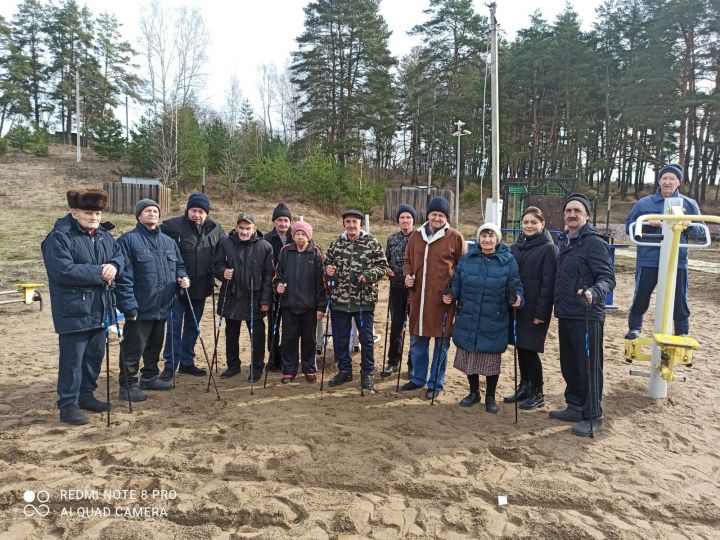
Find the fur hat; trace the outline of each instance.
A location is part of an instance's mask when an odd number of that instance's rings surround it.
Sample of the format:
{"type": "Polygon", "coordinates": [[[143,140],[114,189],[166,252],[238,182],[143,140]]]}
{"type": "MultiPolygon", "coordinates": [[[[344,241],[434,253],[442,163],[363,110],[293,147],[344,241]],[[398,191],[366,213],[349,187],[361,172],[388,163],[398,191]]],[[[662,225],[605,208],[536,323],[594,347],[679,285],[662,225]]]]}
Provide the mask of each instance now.
{"type": "Polygon", "coordinates": [[[209,197],[204,193],[194,193],[189,196],[187,203],[186,212],[192,208],[199,208],[205,210],[206,213],[209,213],[211,207],[209,197]]]}
{"type": "Polygon", "coordinates": [[[144,198],[137,202],[135,208],[135,215],[137,219],[145,208],[152,206],[158,207],[158,213],[160,213],[160,208],[157,202],[153,200],[148,198],[144,198]]]}
{"type": "Polygon", "coordinates": [[[93,211],[102,211],[107,207],[108,199],[107,193],[103,190],[99,189],[73,189],[66,192],[67,201],[69,208],[93,211]]]}
{"type": "Polygon", "coordinates": [[[580,193],[571,193],[566,196],[564,204],[563,209],[564,210],[570,202],[575,201],[580,202],[585,208],[588,214],[590,214],[591,208],[591,204],[588,198],[584,194],[580,193]]]}
{"type": "Polygon", "coordinates": [[[396,215],[396,220],[398,223],[401,214],[406,212],[410,214],[413,218],[413,222],[417,222],[417,215],[415,209],[411,205],[405,204],[401,204],[398,208],[396,215]]]}
{"type": "Polygon", "coordinates": [[[669,164],[664,166],[660,170],[658,174],[658,178],[662,178],[665,173],[673,173],[681,183],[683,180],[683,168],[678,164],[669,164]]]}
{"type": "Polygon", "coordinates": [[[498,225],[491,222],[488,222],[481,225],[478,230],[477,234],[478,244],[479,242],[480,234],[484,231],[492,231],[495,235],[497,239],[497,244],[499,245],[502,239],[502,234],[501,229],[498,225]]]}
{"type": "Polygon", "coordinates": [[[427,216],[432,212],[439,212],[444,213],[449,220],[450,214],[450,208],[449,203],[446,198],[441,196],[437,196],[430,201],[427,206],[427,216]]]}
{"type": "Polygon", "coordinates": [[[312,227],[308,222],[304,221],[298,221],[292,224],[291,231],[291,235],[294,240],[296,232],[301,231],[305,233],[308,238],[308,240],[312,240],[313,235],[313,231],[312,227]]]}
{"type": "Polygon", "coordinates": [[[280,202],[273,211],[271,220],[274,222],[277,218],[282,217],[286,217],[291,220],[292,218],[291,213],[287,205],[281,202],[280,202]]]}

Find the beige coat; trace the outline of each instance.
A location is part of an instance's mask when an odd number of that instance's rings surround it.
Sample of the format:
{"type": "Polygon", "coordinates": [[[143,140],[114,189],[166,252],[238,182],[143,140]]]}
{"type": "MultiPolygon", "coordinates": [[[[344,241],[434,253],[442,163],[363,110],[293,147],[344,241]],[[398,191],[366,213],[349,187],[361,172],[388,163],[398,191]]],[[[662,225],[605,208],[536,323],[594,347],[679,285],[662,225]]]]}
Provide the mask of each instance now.
{"type": "Polygon", "coordinates": [[[447,309],[448,313],[444,337],[451,336],[455,310],[455,304],[447,305],[442,302],[443,292],[466,249],[464,240],[460,232],[446,224],[444,228],[437,232],[428,240],[424,225],[411,234],[405,253],[403,271],[404,275],[415,274],[415,282],[410,292],[410,307],[409,328],[412,335],[431,337],[442,337],[442,320],[447,309]]]}

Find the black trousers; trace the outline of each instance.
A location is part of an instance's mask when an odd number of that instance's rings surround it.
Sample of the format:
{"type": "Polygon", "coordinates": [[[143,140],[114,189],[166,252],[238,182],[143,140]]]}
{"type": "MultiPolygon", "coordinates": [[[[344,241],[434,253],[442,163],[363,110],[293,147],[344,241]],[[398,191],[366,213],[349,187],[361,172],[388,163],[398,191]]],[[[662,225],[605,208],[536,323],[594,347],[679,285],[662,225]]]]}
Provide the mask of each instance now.
{"type": "MultiPolygon", "coordinates": [[[[277,306],[277,300],[274,300],[268,313],[268,330],[267,349],[269,354],[268,358],[269,358],[268,362],[274,364],[274,367],[280,367],[282,363],[282,357],[280,337],[279,331],[274,333],[273,332],[275,321],[275,313],[277,306]]],[[[277,327],[279,330],[283,317],[283,312],[281,307],[277,314],[277,327]]]]}
{"type": "MultiPolygon", "coordinates": [[[[225,335],[226,339],[226,355],[228,368],[235,367],[239,369],[241,364],[239,350],[239,344],[242,321],[230,319],[226,319],[225,335]]],[[[265,325],[264,318],[258,315],[253,322],[254,329],[252,338],[253,356],[252,362],[254,375],[261,373],[264,368],[265,338],[265,325]]],[[[250,321],[244,321],[249,332],[250,330],[250,321]]]]}
{"type": "MultiPolygon", "coordinates": [[[[407,305],[409,289],[405,287],[390,287],[389,304],[391,320],[388,353],[388,364],[394,366],[398,365],[401,361],[402,357],[402,331],[404,323],[407,317],[407,305]]],[[[412,362],[408,351],[408,369],[412,371],[412,362]]]]}
{"type": "Polygon", "coordinates": [[[140,358],[143,358],[143,368],[140,370],[143,378],[149,379],[158,375],[159,371],[158,365],[163,344],[166,320],[126,320],[123,330],[123,340],[121,344],[119,381],[121,386],[138,383],[137,377],[140,358]]]}
{"type": "Polygon", "coordinates": [[[543,374],[542,363],[538,352],[525,349],[519,347],[517,350],[518,356],[518,365],[521,377],[521,381],[525,381],[530,383],[535,387],[539,387],[543,386],[543,374]]]}
{"type": "Polygon", "coordinates": [[[282,357],[282,373],[297,376],[298,368],[298,361],[300,361],[302,373],[316,373],[317,369],[315,358],[316,352],[316,310],[310,310],[298,314],[285,310],[282,317],[282,339],[281,343],[282,357]],[[298,357],[298,345],[300,350],[300,357],[298,357]]]}
{"type": "MultiPolygon", "coordinates": [[[[630,330],[641,330],[644,315],[648,309],[652,293],[656,287],[658,279],[658,267],[637,267],[635,276],[636,284],[632,305],[629,312],[628,321],[630,330]]],[[[688,269],[678,269],[676,276],[676,285],[673,312],[674,328],[674,334],[688,334],[690,311],[688,304],[688,269]]]]}
{"type": "Polygon", "coordinates": [[[559,318],[558,327],[561,371],[566,384],[565,397],[568,407],[578,410],[582,410],[583,419],[598,418],[602,416],[601,402],[603,387],[603,336],[604,322],[593,320],[588,321],[588,336],[589,358],[586,349],[585,333],[586,329],[584,320],[559,318]],[[590,376],[588,381],[588,371],[590,376]]]}

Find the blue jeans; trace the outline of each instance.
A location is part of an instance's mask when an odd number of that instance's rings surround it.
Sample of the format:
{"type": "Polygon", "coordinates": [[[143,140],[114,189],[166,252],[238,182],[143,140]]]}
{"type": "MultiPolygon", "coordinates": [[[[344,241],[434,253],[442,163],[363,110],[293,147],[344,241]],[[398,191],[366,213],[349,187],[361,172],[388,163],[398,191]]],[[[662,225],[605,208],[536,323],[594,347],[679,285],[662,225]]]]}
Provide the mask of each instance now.
{"type": "Polygon", "coordinates": [[[97,379],[101,369],[106,341],[106,334],[103,328],[59,335],[59,363],[57,389],[58,399],[57,404],[59,409],[77,403],[80,394],[93,394],[97,387],[97,379]]]}
{"type": "MultiPolygon", "coordinates": [[[[170,317],[167,319],[165,345],[163,356],[166,370],[172,367],[177,370],[178,365],[189,366],[194,364],[195,353],[194,349],[199,335],[187,299],[176,299],[170,317]],[[175,364],[172,360],[171,335],[174,344],[175,364]]],[[[192,300],[192,305],[199,325],[205,306],[205,299],[200,300],[192,300]]]]}
{"type": "Polygon", "coordinates": [[[419,386],[423,386],[427,385],[428,389],[442,389],[444,386],[445,374],[447,362],[447,353],[450,343],[450,337],[440,338],[436,336],[435,340],[432,364],[429,375],[428,372],[430,337],[411,335],[410,344],[410,355],[412,359],[412,374],[410,381],[419,386]],[[435,380],[437,372],[437,382],[435,380]]]}
{"type": "Polygon", "coordinates": [[[331,319],[334,355],[339,371],[352,373],[352,363],[349,350],[352,321],[354,319],[360,334],[361,354],[361,374],[371,374],[374,369],[374,351],[373,332],[374,310],[366,310],[355,312],[346,312],[333,309],[331,319]]]}

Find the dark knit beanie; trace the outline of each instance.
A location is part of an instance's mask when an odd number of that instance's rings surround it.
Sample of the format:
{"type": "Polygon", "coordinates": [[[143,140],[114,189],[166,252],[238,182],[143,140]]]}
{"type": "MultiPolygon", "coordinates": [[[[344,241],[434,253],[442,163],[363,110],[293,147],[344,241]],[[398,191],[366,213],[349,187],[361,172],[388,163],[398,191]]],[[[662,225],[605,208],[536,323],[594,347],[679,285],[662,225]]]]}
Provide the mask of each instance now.
{"type": "Polygon", "coordinates": [[[440,212],[445,214],[449,220],[450,214],[450,209],[449,202],[445,198],[441,196],[437,196],[431,200],[427,206],[427,216],[432,212],[440,212]]]}
{"type": "Polygon", "coordinates": [[[572,201],[577,201],[581,203],[585,208],[588,214],[590,214],[591,204],[588,198],[584,194],[580,193],[570,193],[565,199],[563,210],[567,207],[568,203],[572,201]]]}
{"type": "Polygon", "coordinates": [[[189,196],[187,203],[186,212],[192,208],[199,208],[203,209],[207,213],[209,213],[211,207],[209,197],[204,193],[194,193],[189,196]]]}
{"type": "Polygon", "coordinates": [[[272,214],[272,221],[274,221],[280,217],[286,217],[291,220],[292,218],[291,213],[289,209],[285,204],[281,202],[275,208],[272,214]]]}
{"type": "Polygon", "coordinates": [[[401,204],[398,209],[396,213],[396,222],[399,222],[400,215],[405,212],[409,213],[413,217],[413,222],[417,222],[417,215],[415,209],[411,205],[405,204],[401,204]]]}
{"type": "Polygon", "coordinates": [[[137,219],[144,209],[150,206],[154,206],[158,208],[158,212],[160,213],[160,208],[158,203],[151,199],[147,198],[139,200],[135,207],[135,215],[137,219]]]}
{"type": "Polygon", "coordinates": [[[668,164],[660,169],[658,178],[662,178],[665,173],[671,173],[675,175],[681,183],[683,180],[683,168],[678,164],[668,164]]]}

